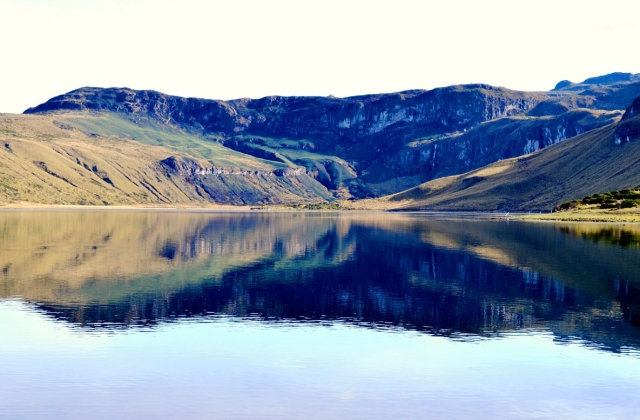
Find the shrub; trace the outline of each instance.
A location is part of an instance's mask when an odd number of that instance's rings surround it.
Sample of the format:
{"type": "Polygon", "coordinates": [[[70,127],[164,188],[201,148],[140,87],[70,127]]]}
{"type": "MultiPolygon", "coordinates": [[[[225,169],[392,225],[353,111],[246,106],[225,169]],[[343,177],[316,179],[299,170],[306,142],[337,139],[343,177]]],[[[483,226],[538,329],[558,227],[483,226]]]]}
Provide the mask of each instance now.
{"type": "Polygon", "coordinates": [[[576,208],[582,202],[579,200],[574,200],[572,201],[566,202],[562,204],[559,206],[559,210],[567,210],[576,208]]]}
{"type": "Polygon", "coordinates": [[[629,208],[640,207],[640,200],[638,199],[634,200],[626,199],[625,200],[624,199],[620,205],[620,208],[629,208]]]}
{"type": "Polygon", "coordinates": [[[603,203],[606,199],[605,197],[602,197],[597,194],[596,195],[584,197],[582,201],[583,201],[584,204],[599,204],[603,203]]]}
{"type": "Polygon", "coordinates": [[[620,208],[619,207],[619,205],[617,201],[613,200],[608,200],[600,204],[599,208],[604,209],[620,208]]]}

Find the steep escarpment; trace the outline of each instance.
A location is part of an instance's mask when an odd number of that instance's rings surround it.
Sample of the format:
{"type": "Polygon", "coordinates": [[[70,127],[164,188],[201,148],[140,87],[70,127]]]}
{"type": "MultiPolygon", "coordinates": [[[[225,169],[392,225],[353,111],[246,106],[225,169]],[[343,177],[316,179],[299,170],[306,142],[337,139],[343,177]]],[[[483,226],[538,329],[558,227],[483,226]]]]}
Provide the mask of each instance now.
{"type": "Polygon", "coordinates": [[[153,91],[137,91],[124,88],[82,88],[54,98],[41,105],[29,109],[24,113],[36,113],[61,110],[86,110],[120,112],[151,117],[162,122],[184,125],[218,134],[225,137],[240,133],[247,133],[282,138],[331,140],[327,138],[354,140],[361,139],[380,132],[397,123],[411,123],[415,131],[444,132],[469,128],[481,122],[507,116],[520,115],[531,109],[546,96],[542,94],[521,92],[480,84],[433,89],[429,91],[417,90],[391,94],[370,95],[346,98],[322,97],[285,97],[275,96],[258,99],[243,99],[228,101],[176,97],[153,91]]]}
{"type": "Polygon", "coordinates": [[[296,202],[311,202],[332,199],[331,194],[313,178],[315,174],[309,172],[304,168],[284,168],[267,171],[214,167],[204,165],[192,159],[171,156],[159,162],[166,177],[172,180],[176,179],[180,182],[186,182],[199,197],[219,204],[248,205],[288,204],[296,202]]]}

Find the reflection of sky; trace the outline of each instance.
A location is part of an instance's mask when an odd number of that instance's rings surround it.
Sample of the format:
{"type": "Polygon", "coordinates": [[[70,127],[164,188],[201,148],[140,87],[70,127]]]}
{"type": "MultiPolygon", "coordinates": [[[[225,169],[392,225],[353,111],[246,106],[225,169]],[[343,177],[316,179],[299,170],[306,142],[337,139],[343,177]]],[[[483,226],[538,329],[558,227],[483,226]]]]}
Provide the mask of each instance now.
{"type": "Polygon", "coordinates": [[[502,339],[462,342],[415,333],[384,332],[342,325],[318,326],[267,325],[259,322],[228,320],[200,323],[186,321],[163,325],[151,331],[137,330],[100,333],[74,328],[41,315],[20,301],[5,301],[0,306],[0,412],[8,418],[182,418],[486,418],[632,418],[638,413],[637,391],[640,387],[640,358],[597,351],[575,344],[557,345],[549,333],[510,335],[502,339]]]}

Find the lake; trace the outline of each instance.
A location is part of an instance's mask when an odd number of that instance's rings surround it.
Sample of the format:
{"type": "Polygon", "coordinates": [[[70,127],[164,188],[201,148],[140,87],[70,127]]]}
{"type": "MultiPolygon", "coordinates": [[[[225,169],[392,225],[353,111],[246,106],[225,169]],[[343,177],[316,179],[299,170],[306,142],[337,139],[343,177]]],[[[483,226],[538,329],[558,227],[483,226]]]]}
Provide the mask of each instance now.
{"type": "Polygon", "coordinates": [[[425,214],[295,212],[48,211],[0,211],[0,419],[117,419],[159,417],[165,419],[367,419],[410,418],[538,419],[542,418],[621,419],[638,418],[640,401],[640,225],[537,223],[425,214]]]}

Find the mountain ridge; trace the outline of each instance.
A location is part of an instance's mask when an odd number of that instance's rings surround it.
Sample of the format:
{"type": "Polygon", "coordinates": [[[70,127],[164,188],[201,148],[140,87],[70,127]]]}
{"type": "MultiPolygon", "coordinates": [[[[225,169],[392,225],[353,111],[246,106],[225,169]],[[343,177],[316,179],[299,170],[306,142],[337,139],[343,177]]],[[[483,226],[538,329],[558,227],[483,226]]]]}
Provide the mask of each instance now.
{"type": "MultiPolygon", "coordinates": [[[[155,91],[140,91],[124,88],[81,88],[56,97],[24,112],[54,124],[61,142],[65,133],[73,132],[78,142],[84,135],[88,142],[103,138],[113,140],[124,139],[163,149],[163,156],[152,153],[144,157],[158,156],[145,164],[167,177],[176,178],[201,200],[223,203],[257,204],[320,200],[373,198],[394,194],[443,177],[458,176],[498,162],[526,155],[616,123],[616,137],[621,143],[636,137],[635,124],[622,116],[623,112],[640,94],[640,76],[629,73],[613,73],[588,79],[581,83],[562,82],[549,92],[523,92],[482,84],[458,85],[440,88],[347,97],[292,97],[272,96],[256,99],[245,98],[228,101],[171,96],[155,91]],[[284,185],[276,193],[269,181],[277,173],[296,174],[289,179],[305,179],[302,185],[284,185]],[[248,195],[244,188],[262,192],[248,195]],[[253,185],[236,182],[243,177],[253,185]],[[170,163],[183,167],[177,173],[170,163]],[[225,194],[215,194],[216,188],[224,189],[225,194]],[[276,194],[285,194],[288,198],[282,201],[276,194]],[[308,195],[303,188],[311,188],[314,194],[308,195]],[[276,195],[269,200],[270,190],[276,195]]],[[[31,133],[38,137],[51,135],[35,132],[31,133]]],[[[101,179],[112,179],[107,172],[101,179]]]]}
{"type": "Polygon", "coordinates": [[[123,88],[81,88],[56,97],[24,112],[31,113],[66,111],[117,112],[130,116],[133,121],[140,117],[150,118],[162,124],[173,125],[250,156],[298,167],[305,167],[338,198],[363,198],[388,194],[438,177],[461,173],[481,167],[496,160],[518,156],[615,121],[632,100],[640,95],[640,85],[631,74],[615,73],[591,79],[588,90],[576,90],[576,84],[556,92],[521,92],[485,84],[457,85],[429,90],[417,89],[394,93],[352,96],[347,98],[270,96],[258,99],[239,99],[228,101],[178,97],[154,91],[139,91],[123,88]],[[483,124],[517,117],[531,119],[527,124],[512,124],[511,130],[519,133],[508,145],[489,128],[477,139],[465,133],[483,124]],[[426,155],[435,156],[431,146],[424,145],[437,139],[441,160],[428,166],[426,155]],[[579,111],[592,113],[587,119],[575,117],[579,111]],[[527,125],[540,127],[534,130],[521,131],[527,125]],[[407,146],[416,142],[423,144],[419,147],[407,146]],[[477,158],[464,157],[472,151],[477,158]],[[602,111],[612,112],[603,116],[602,111]]]}
{"type": "MultiPolygon", "coordinates": [[[[257,157],[274,157],[289,154],[279,161],[290,160],[292,166],[303,166],[322,175],[319,181],[335,192],[337,198],[358,198],[378,195],[361,176],[381,165],[386,167],[385,157],[396,153],[406,142],[423,136],[440,135],[473,127],[481,122],[506,116],[523,114],[545,97],[541,94],[520,92],[479,84],[465,86],[456,86],[425,91],[414,90],[407,93],[383,94],[346,98],[298,97],[270,97],[230,101],[206,100],[171,96],[152,91],[138,91],[116,88],[83,88],[58,96],[43,104],[27,110],[27,114],[62,111],[116,112],[128,115],[135,121],[138,117],[150,118],[162,124],[174,125],[195,134],[206,135],[209,139],[237,151],[257,157]],[[301,149],[306,146],[317,156],[298,156],[290,149],[301,149]],[[283,142],[289,142],[289,150],[283,150],[283,142]],[[318,154],[332,156],[328,159],[318,158],[318,154]]],[[[396,178],[392,173],[388,178],[396,178]]]]}

